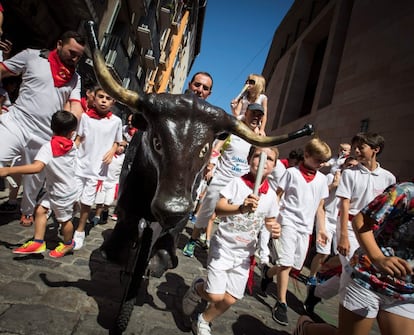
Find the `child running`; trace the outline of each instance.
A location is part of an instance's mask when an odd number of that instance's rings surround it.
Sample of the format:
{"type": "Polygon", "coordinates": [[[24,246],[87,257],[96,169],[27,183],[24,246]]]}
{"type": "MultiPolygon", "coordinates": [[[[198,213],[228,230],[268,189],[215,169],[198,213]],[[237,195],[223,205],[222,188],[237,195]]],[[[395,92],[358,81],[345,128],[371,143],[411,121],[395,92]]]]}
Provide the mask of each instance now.
{"type": "Polygon", "coordinates": [[[328,144],[318,138],[314,138],[306,144],[304,151],[304,161],[298,166],[287,169],[279,184],[277,192],[278,198],[281,199],[278,221],[282,228],[279,244],[276,249],[278,253],[277,265],[275,269],[277,277],[277,291],[278,299],[274,307],[272,315],[274,320],[281,325],[288,325],[286,297],[290,272],[292,268],[300,270],[305,260],[309,243],[309,237],[312,233],[316,216],[317,231],[316,242],[325,246],[327,239],[325,224],[324,199],[328,197],[329,193],[325,175],[318,171],[331,156],[331,151],[328,144]]]}
{"type": "Polygon", "coordinates": [[[76,180],[79,194],[78,198],[80,202],[80,213],[79,224],[74,234],[74,239],[76,243],[75,250],[82,248],[84,243],[86,223],[88,219],[91,207],[94,203],[98,184],[98,181],[106,179],[110,162],[111,163],[118,146],[122,141],[122,122],[120,118],[112,114],[110,110],[115,101],[100,87],[95,90],[93,108],[89,108],[87,112],[82,114],[77,135],[76,141],[79,145],[76,170],[76,180]]]}
{"type": "Polygon", "coordinates": [[[248,160],[251,172],[243,176],[232,179],[227,186],[220,191],[220,197],[216,207],[216,213],[221,219],[215,234],[211,240],[207,271],[207,279],[196,278],[183,298],[183,310],[186,315],[191,315],[203,298],[210,303],[207,308],[193,323],[193,334],[210,335],[210,323],[222,314],[239,299],[243,297],[249,273],[251,258],[256,249],[259,232],[267,228],[271,233],[272,238],[279,238],[280,228],[276,221],[277,209],[275,205],[276,194],[269,186],[267,177],[271,172],[278,156],[277,148],[260,148],[252,147],[248,156],[248,160]],[[262,152],[266,153],[267,157],[259,190],[259,196],[252,194],[252,191],[258,171],[260,156],[262,152]]]}
{"type": "Polygon", "coordinates": [[[35,228],[34,239],[13,250],[14,254],[24,254],[41,253],[46,250],[46,244],[44,240],[47,222],[47,214],[49,210],[53,210],[56,220],[60,223],[64,242],[59,244],[56,248],[49,253],[50,257],[58,258],[62,257],[69,252],[73,250],[75,244],[72,239],[73,231],[72,216],[73,212],[73,208],[77,198],[77,192],[76,183],[74,178],[76,158],[76,147],[72,141],[77,125],[77,119],[72,113],[65,111],[59,111],[52,115],[51,126],[53,133],[52,139],[43,145],[35,157],[34,163],[26,165],[0,168],[0,176],[4,176],[16,174],[34,174],[44,170],[46,177],[46,192],[40,200],[35,210],[35,228]]]}

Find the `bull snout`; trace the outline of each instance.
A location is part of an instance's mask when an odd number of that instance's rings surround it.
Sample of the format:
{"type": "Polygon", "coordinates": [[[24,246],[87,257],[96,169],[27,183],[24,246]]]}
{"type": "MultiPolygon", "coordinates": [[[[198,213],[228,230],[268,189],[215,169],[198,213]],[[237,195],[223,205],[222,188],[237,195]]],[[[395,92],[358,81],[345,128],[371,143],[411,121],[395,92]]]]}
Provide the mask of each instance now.
{"type": "Polygon", "coordinates": [[[192,200],[184,197],[176,197],[168,198],[162,197],[158,198],[156,197],[152,204],[151,208],[154,215],[157,219],[163,228],[168,229],[173,228],[181,222],[187,219],[192,209],[193,205],[192,200]]]}

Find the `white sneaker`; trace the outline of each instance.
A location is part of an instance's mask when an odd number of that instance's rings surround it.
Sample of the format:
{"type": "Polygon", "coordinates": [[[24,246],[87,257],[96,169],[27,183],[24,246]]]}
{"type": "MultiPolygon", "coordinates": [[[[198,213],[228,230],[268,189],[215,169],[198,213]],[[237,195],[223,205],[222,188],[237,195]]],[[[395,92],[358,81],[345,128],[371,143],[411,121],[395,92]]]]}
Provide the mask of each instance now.
{"type": "Polygon", "coordinates": [[[207,322],[203,319],[202,314],[199,314],[199,315],[196,321],[195,319],[192,324],[192,330],[195,335],[211,335],[211,331],[209,322],[207,322]]]}
{"type": "Polygon", "coordinates": [[[75,240],[75,245],[73,249],[74,250],[78,250],[82,248],[84,243],[85,236],[85,232],[81,232],[75,231],[73,238],[74,242],[75,240]]]}

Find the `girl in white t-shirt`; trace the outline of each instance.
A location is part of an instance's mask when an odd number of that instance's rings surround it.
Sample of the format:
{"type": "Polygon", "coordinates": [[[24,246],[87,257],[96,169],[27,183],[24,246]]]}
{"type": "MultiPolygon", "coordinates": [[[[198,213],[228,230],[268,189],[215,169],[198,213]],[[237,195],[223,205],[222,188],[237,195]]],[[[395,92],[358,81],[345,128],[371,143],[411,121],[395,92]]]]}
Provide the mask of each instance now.
{"type": "Polygon", "coordinates": [[[276,194],[269,186],[267,179],[275,164],[278,155],[277,148],[258,148],[252,147],[249,153],[248,159],[250,166],[250,173],[243,176],[234,178],[220,193],[220,197],[216,207],[216,213],[221,219],[216,232],[211,241],[209,253],[207,280],[196,278],[183,299],[183,312],[188,315],[193,313],[202,298],[210,303],[205,311],[201,314],[193,325],[193,331],[197,334],[201,334],[203,329],[210,330],[209,323],[222,314],[239,299],[243,297],[249,274],[251,257],[255,252],[258,240],[258,235],[263,229],[267,229],[271,232],[272,238],[278,238],[280,231],[280,226],[276,223],[277,207],[275,206],[276,194]],[[261,152],[265,152],[267,157],[259,190],[259,196],[253,194],[252,189],[255,183],[261,152]]]}
{"type": "Polygon", "coordinates": [[[241,94],[237,97],[231,101],[231,108],[233,115],[242,120],[249,104],[256,103],[262,105],[264,112],[263,118],[260,125],[256,131],[261,135],[265,136],[265,128],[267,120],[267,107],[268,99],[265,94],[265,89],[266,83],[265,79],[262,75],[256,74],[250,74],[247,78],[246,82],[241,94]]]}

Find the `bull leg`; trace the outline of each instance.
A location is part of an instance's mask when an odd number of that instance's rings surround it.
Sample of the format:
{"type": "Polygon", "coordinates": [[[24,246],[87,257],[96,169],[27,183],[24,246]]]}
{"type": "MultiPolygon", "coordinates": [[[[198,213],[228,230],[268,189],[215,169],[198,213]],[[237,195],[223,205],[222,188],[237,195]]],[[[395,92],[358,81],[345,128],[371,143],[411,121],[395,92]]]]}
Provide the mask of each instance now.
{"type": "Polygon", "coordinates": [[[173,234],[167,233],[160,237],[155,243],[152,249],[153,251],[149,264],[150,275],[154,277],[159,278],[164,274],[166,270],[176,268],[178,265],[178,258],[176,254],[176,246],[178,234],[174,232],[173,234]]]}

